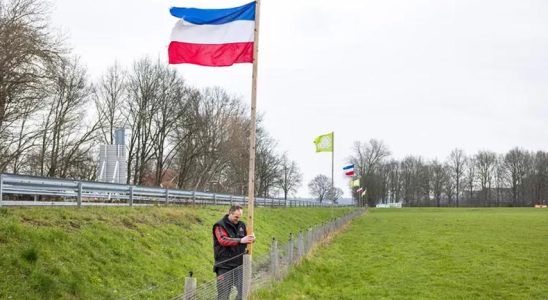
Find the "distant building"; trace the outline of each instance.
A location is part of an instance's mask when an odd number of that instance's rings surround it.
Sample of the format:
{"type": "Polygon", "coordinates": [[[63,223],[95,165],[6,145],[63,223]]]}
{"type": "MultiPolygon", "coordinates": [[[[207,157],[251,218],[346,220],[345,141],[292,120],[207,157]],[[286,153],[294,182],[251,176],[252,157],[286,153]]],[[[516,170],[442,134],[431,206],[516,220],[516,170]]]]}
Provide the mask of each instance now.
{"type": "Polygon", "coordinates": [[[125,184],[127,180],[127,164],[125,142],[125,128],[120,128],[115,130],[115,145],[100,145],[98,172],[98,181],[104,182],[125,184]]]}

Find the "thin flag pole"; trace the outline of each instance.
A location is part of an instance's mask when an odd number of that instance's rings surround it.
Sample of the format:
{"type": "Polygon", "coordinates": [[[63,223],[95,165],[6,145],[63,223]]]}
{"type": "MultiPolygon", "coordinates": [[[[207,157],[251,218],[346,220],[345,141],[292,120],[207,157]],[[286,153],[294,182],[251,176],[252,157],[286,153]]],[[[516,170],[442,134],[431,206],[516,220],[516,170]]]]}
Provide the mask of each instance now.
{"type": "MultiPolygon", "coordinates": [[[[251,114],[249,156],[249,169],[248,192],[248,225],[247,223],[248,234],[253,234],[253,223],[255,196],[255,166],[256,144],[256,108],[258,65],[259,32],[260,18],[260,0],[256,0],[255,15],[254,45],[253,54],[252,88],[251,103],[251,114]]],[[[252,243],[247,246],[249,256],[252,255],[253,245],[252,243]]]]}

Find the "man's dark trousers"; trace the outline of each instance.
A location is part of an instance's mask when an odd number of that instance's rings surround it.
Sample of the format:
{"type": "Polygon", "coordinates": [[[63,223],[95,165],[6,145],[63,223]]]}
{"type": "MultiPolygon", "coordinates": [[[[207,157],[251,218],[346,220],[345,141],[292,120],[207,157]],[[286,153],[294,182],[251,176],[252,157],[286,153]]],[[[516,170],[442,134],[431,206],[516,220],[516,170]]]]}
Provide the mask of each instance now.
{"type": "Polygon", "coordinates": [[[218,300],[228,300],[233,286],[236,286],[238,293],[236,300],[242,300],[242,290],[243,270],[242,266],[232,269],[227,269],[219,268],[217,271],[217,286],[218,300]]]}

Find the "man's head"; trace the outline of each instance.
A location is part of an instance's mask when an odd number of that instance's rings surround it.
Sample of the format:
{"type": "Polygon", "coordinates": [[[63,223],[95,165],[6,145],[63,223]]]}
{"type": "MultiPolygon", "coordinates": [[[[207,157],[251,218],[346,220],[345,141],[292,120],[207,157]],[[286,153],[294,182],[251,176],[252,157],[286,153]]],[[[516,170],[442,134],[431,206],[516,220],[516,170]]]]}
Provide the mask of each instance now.
{"type": "Polygon", "coordinates": [[[243,208],[239,205],[234,205],[230,207],[228,215],[228,218],[231,223],[236,224],[239,222],[243,212],[243,208]]]}

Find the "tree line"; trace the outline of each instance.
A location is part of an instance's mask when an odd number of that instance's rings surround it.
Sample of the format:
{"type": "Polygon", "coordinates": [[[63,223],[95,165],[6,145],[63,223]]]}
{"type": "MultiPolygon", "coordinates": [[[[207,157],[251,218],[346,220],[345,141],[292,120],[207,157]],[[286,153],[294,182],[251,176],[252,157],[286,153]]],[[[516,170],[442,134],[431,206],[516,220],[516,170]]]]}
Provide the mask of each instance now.
{"type": "MultiPolygon", "coordinates": [[[[97,174],[99,144],[113,144],[114,129],[127,128],[130,133],[127,142],[127,184],[169,187],[246,195],[247,191],[249,148],[249,110],[239,97],[232,96],[220,87],[200,89],[190,86],[178,72],[159,59],[143,58],[135,60],[128,69],[114,62],[97,81],[92,81],[83,63],[67,49],[62,38],[55,34],[48,23],[46,3],[36,0],[9,0],[0,2],[0,171],[13,173],[95,181],[97,174]]],[[[256,192],[258,196],[269,197],[294,193],[301,183],[301,174],[296,162],[276,150],[276,142],[267,132],[259,120],[257,128],[256,161],[256,192]]]]}
{"type": "Polygon", "coordinates": [[[354,199],[359,205],[393,202],[401,202],[408,206],[448,206],[452,207],[467,206],[489,207],[508,206],[530,206],[534,204],[548,203],[548,152],[544,151],[533,152],[517,147],[510,150],[506,153],[500,154],[487,150],[481,150],[474,154],[467,154],[461,149],[454,149],[444,161],[430,160],[411,155],[399,160],[390,157],[391,153],[388,147],[381,141],[373,139],[368,142],[355,142],[353,152],[350,161],[355,164],[357,173],[360,177],[360,185],[366,188],[366,193],[363,197],[353,192],[354,199]]]}

